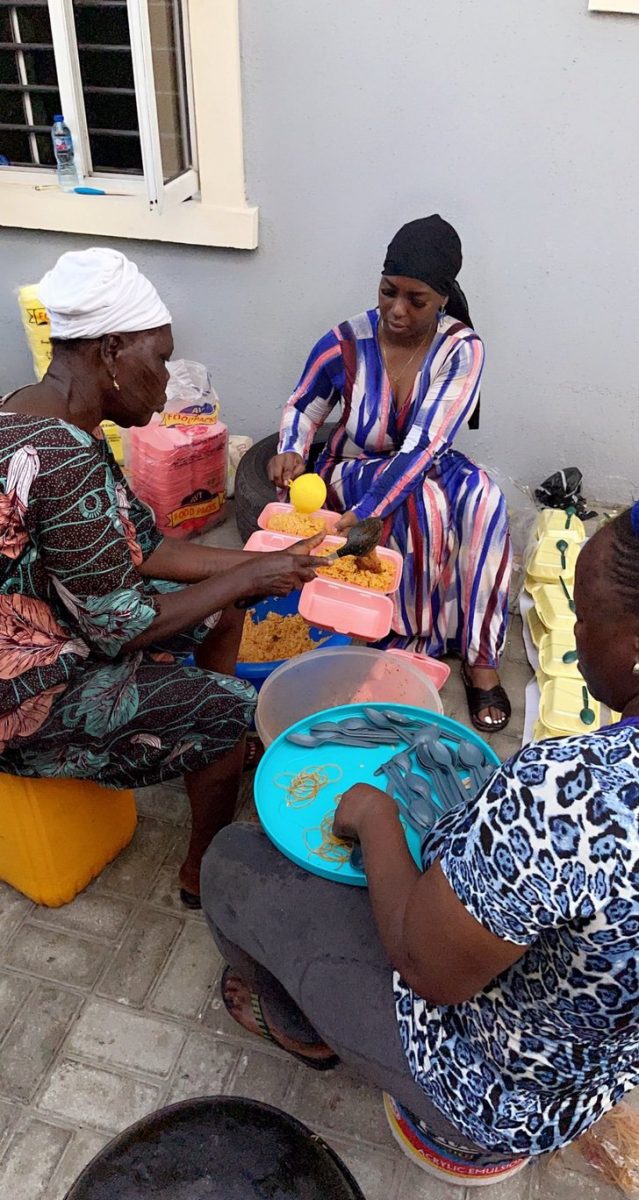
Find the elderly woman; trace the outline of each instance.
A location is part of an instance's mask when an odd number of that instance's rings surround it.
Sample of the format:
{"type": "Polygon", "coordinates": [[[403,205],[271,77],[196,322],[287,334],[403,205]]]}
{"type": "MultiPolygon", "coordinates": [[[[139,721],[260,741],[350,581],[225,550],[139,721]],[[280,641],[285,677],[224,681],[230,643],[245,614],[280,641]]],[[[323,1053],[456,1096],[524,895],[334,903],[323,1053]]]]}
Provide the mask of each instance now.
{"type": "Polygon", "coordinates": [[[639,504],[597,532],[579,556],[575,586],[576,634],[580,668],[592,695],[623,715],[619,723],[592,733],[531,744],[503,765],[475,799],[443,816],[426,839],[423,873],[411,861],[394,802],[376,788],[359,784],[344,795],[335,815],[335,833],[361,843],[369,891],[334,884],[306,873],[283,858],[256,826],[236,825],[216,836],[203,863],[203,904],[216,940],[230,965],[223,982],[225,1000],[235,1019],[314,1065],[333,1065],[336,1055],[395,1098],[387,1101],[396,1133],[417,1149],[437,1141],[441,1153],[475,1163],[473,1169],[553,1150],[579,1136],[639,1081],[639,504]]]}
{"type": "Polygon", "coordinates": [[[405,563],[389,644],[436,656],[454,648],[463,654],[462,673],[473,723],[482,731],[503,730],[510,716],[510,705],[497,673],[507,626],[511,557],[505,497],[487,474],[452,446],[463,424],[477,418],[484,351],[480,337],[473,331],[465,299],[456,281],[462,262],[461,243],[453,227],[435,215],[404,225],[389,244],[379,289],[378,307],[332,328],[315,346],[282,418],[279,452],[269,465],[270,478],[281,488],[303,473],[314,433],[339,406],[337,425],[316,467],[328,484],[329,506],[343,514],[337,529],[343,533],[358,519],[374,516],[384,519],[384,541],[399,551],[405,563]]]}
{"type": "Polygon", "coordinates": [[[213,835],[234,816],[246,734],[255,705],[254,689],[233,677],[243,618],[234,602],[254,594],[283,594],[312,577],[311,541],[282,554],[254,555],[162,540],[149,509],[132,495],[105,442],[95,435],[105,417],[124,427],[145,425],[163,406],[173,344],[170,315],[151,284],[125,256],[109,249],[66,253],[40,283],[40,293],[51,320],[53,358],[45,379],[6,396],[0,410],[0,772],[29,776],[85,777],[116,788],[153,784],[184,774],[192,812],[191,843],[180,873],[183,902],[199,907],[200,860],[213,835]],[[194,650],[197,666],[183,665],[194,650]]]}

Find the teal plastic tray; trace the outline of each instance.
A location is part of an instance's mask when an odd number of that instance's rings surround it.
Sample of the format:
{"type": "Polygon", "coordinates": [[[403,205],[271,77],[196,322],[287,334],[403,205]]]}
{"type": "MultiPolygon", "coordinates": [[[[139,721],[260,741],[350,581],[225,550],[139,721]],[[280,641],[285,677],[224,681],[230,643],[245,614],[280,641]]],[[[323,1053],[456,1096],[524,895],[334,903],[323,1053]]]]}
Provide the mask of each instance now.
{"type": "MultiPolygon", "coordinates": [[[[404,744],[366,748],[352,748],[330,743],[311,749],[300,747],[287,740],[289,732],[305,733],[322,721],[338,721],[363,715],[361,704],[352,704],[322,711],[305,718],[280,735],[267,750],[258,767],[254,787],[256,808],[265,832],[283,854],[297,864],[322,877],[357,886],[366,886],[365,872],[352,868],[349,861],[349,849],[345,848],[338,861],[329,861],[316,853],[322,844],[321,822],[334,812],[340,795],[359,781],[385,789],[386,776],[374,776],[375,769],[404,748],[404,744]],[[290,802],[286,792],[286,781],[303,770],[314,770],[330,766],[330,780],[310,803],[290,802]]],[[[439,727],[446,742],[448,733],[452,744],[463,739],[480,746],[488,760],[498,766],[500,761],[494,751],[474,730],[438,713],[407,705],[372,704],[367,706],[383,711],[389,709],[439,727]]],[[[420,835],[403,821],[408,848],[420,867],[420,835]]],[[[414,770],[427,778],[437,799],[436,780],[414,760],[414,770]]],[[[468,773],[459,769],[460,780],[468,780],[468,773]]]]}

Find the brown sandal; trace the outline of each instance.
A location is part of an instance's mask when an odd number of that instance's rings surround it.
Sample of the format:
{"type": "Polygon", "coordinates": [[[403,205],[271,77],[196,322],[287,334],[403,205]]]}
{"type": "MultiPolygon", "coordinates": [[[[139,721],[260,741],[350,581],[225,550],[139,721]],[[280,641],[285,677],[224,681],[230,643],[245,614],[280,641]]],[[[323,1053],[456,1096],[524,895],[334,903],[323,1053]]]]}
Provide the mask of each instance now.
{"type": "MultiPolygon", "coordinates": [[[[223,971],[220,983],[220,991],[225,1008],[231,1018],[245,1030],[273,1044],[310,1068],[320,1071],[326,1071],[338,1066],[341,1060],[326,1047],[327,1055],[322,1058],[314,1058],[303,1053],[294,1051],[283,1045],[274,1034],[268,1024],[258,994],[250,990],[228,964],[223,971]],[[240,979],[249,992],[250,1004],[250,1013],[246,1016],[234,1007],[229,995],[229,984],[233,978],[240,979]],[[257,1031],[251,1027],[251,1019],[257,1027],[257,1031]]],[[[325,1045],[319,1041],[315,1048],[320,1049],[325,1045]]]]}

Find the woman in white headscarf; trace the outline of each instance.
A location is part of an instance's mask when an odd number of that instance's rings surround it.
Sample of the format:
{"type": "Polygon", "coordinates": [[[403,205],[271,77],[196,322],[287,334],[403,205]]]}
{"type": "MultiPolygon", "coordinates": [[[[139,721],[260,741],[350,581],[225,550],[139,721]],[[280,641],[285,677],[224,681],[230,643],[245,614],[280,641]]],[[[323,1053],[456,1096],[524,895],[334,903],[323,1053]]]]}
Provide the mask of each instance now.
{"type": "Polygon", "coordinates": [[[155,529],[152,512],[131,493],[104,440],[95,435],[104,418],[126,427],[145,425],[163,407],[172,347],[171,317],[151,283],[120,252],[98,248],[65,254],[40,283],[40,296],[50,315],[53,358],[44,380],[10,393],[0,406],[0,772],[26,776],[85,777],[116,788],[154,784],[184,774],[192,811],[191,843],[180,873],[182,900],[198,908],[201,856],[215,833],[233,818],[247,732],[254,711],[255,691],[233,676],[244,615],[234,602],[254,594],[285,594],[313,576],[312,539],[284,553],[254,555],[164,540],[155,529]],[[196,667],[184,665],[184,659],[195,650],[196,667]]]}

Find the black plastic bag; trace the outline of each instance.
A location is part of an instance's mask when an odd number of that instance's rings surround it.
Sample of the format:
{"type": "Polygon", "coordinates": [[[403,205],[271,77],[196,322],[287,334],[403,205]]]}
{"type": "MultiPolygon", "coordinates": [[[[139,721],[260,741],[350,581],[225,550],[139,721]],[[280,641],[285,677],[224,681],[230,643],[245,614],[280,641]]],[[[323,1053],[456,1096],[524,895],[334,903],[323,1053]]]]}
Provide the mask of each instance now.
{"type": "Polygon", "coordinates": [[[575,466],[558,470],[548,477],[535,491],[535,496],[538,502],[544,507],[567,510],[571,508],[580,519],[589,519],[597,514],[593,511],[587,509],[581,490],[583,476],[581,471],[575,466]]]}

